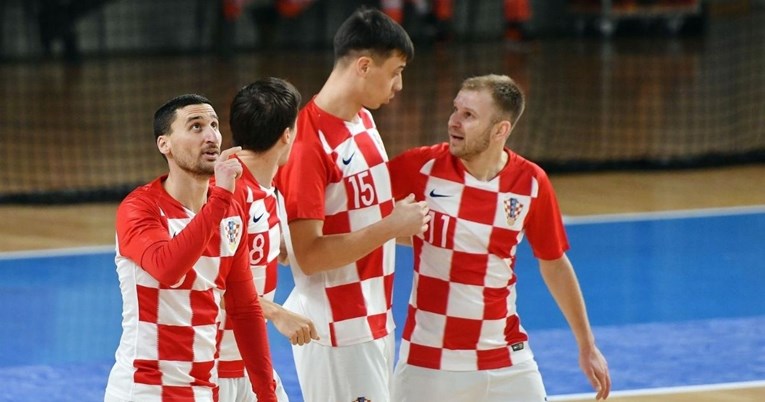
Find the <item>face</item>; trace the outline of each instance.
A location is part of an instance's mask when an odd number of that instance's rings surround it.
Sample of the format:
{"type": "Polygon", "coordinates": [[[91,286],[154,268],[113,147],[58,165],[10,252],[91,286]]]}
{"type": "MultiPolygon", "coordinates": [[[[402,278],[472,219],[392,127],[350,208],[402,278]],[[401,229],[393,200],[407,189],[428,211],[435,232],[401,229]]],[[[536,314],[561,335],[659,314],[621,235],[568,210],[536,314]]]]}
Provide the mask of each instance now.
{"type": "Polygon", "coordinates": [[[160,151],[167,156],[169,163],[173,163],[183,170],[194,175],[209,176],[214,174],[214,164],[220,152],[222,138],[219,128],[218,118],[212,106],[207,104],[198,104],[187,106],[176,110],[176,117],[172,124],[170,133],[159,137],[157,141],[160,151]]]}
{"type": "Polygon", "coordinates": [[[364,107],[371,109],[378,109],[381,105],[389,103],[393,98],[397,92],[401,91],[403,87],[403,71],[406,65],[405,57],[395,52],[391,57],[388,58],[379,65],[374,60],[370,58],[363,68],[368,68],[365,74],[364,87],[364,98],[363,103],[364,107]]]}
{"type": "Polygon", "coordinates": [[[448,122],[449,144],[450,152],[455,156],[467,160],[477,157],[490,148],[492,134],[495,130],[496,122],[494,121],[495,107],[489,91],[461,90],[453,101],[453,109],[448,122]]]}
{"type": "Polygon", "coordinates": [[[292,127],[288,128],[286,133],[284,135],[288,136],[286,139],[287,145],[284,151],[279,157],[277,162],[278,166],[282,166],[287,163],[296,135],[296,129],[297,127],[295,122],[292,127]]]}

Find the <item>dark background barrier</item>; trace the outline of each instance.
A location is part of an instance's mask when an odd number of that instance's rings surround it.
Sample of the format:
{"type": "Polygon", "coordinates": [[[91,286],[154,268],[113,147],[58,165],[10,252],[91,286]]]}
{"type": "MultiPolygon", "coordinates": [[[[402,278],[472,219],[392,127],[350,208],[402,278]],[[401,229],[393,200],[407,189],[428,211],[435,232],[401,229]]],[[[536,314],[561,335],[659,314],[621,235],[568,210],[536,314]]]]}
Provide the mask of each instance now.
{"type": "MultiPolygon", "coordinates": [[[[765,161],[765,10],[761,1],[706,1],[689,8],[686,0],[614,1],[612,14],[604,14],[599,1],[531,1],[532,17],[522,22],[521,37],[510,35],[501,0],[456,1],[452,17],[444,21],[419,12],[408,2],[402,22],[416,41],[416,56],[404,72],[404,92],[374,114],[391,157],[409,147],[443,141],[452,100],[461,81],[472,74],[501,73],[514,77],[528,94],[527,109],[508,145],[553,173],[609,169],[669,169],[765,161]]],[[[224,138],[228,139],[228,105],[238,88],[262,76],[275,75],[292,81],[308,100],[319,89],[332,66],[331,36],[342,20],[359,4],[379,5],[375,2],[316,0],[292,17],[271,7],[271,1],[250,1],[237,17],[225,17],[222,0],[74,0],[6,1],[0,7],[0,202],[49,203],[118,200],[137,185],[152,179],[166,168],[152,141],[151,116],[166,98],[193,91],[210,97],[222,119],[224,138]]]]}

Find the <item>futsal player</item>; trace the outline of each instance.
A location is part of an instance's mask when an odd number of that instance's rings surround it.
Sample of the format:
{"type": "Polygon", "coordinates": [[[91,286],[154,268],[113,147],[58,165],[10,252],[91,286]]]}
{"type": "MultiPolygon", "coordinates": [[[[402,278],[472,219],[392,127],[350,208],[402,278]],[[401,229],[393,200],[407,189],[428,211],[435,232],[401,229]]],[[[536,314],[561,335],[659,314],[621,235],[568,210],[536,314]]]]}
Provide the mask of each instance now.
{"type": "Polygon", "coordinates": [[[421,233],[426,227],[428,218],[425,205],[408,199],[394,205],[387,166],[387,154],[369,109],[376,109],[390,101],[403,87],[402,72],[415,53],[412,42],[402,27],[376,9],[359,9],[343,22],[334,38],[335,63],[330,75],[317,95],[302,108],[297,121],[297,134],[291,157],[279,174],[278,188],[284,193],[289,230],[285,235],[295,286],[284,305],[288,309],[309,317],[315,324],[319,339],[301,347],[293,346],[293,355],[303,396],[306,402],[357,401],[388,402],[394,354],[394,326],[391,310],[395,244],[393,238],[421,233]]]}
{"type": "Polygon", "coordinates": [[[223,302],[258,401],[277,401],[265,323],[249,267],[247,251],[247,216],[233,198],[235,180],[243,173],[239,159],[228,159],[238,148],[222,151],[218,117],[209,100],[197,95],[183,95],[170,100],[158,109],[154,116],[154,131],[157,147],[168,163],[168,173],[133,191],[118,206],[116,222],[116,262],[123,302],[122,334],[105,392],[105,401],[217,401],[218,391],[216,368],[218,330],[223,302]],[[208,181],[214,174],[217,183],[212,187],[208,181]]]}
{"type": "MultiPolygon", "coordinates": [[[[235,156],[242,165],[242,174],[236,185],[234,198],[246,211],[249,219],[247,238],[249,249],[248,259],[265,318],[271,321],[280,333],[287,337],[293,345],[303,345],[319,338],[313,324],[308,318],[292,312],[273,302],[277,281],[278,258],[280,254],[281,234],[279,217],[277,211],[281,197],[273,182],[277,169],[287,161],[295,136],[295,126],[301,95],[293,85],[279,78],[263,78],[240,89],[231,103],[230,124],[234,144],[243,148],[235,156]]],[[[220,402],[253,402],[257,400],[251,389],[250,381],[245,374],[244,364],[238,350],[230,321],[226,320],[221,343],[219,366],[220,402]]],[[[278,374],[274,372],[277,385],[277,395],[279,402],[287,402],[288,398],[278,374]]]]}
{"type": "Polygon", "coordinates": [[[542,168],[504,146],[524,109],[524,94],[509,76],[487,75],[466,79],[453,102],[453,110],[448,121],[448,142],[409,150],[389,162],[394,197],[401,198],[413,192],[417,200],[427,202],[432,218],[427,232],[412,237],[414,252],[414,272],[412,293],[393,382],[393,400],[397,402],[443,401],[458,402],[541,402],[546,400],[546,392],[525,331],[516,310],[516,250],[523,237],[527,237],[540,268],[543,279],[573,331],[579,350],[579,365],[597,392],[596,399],[606,399],[611,385],[606,361],[596,345],[575,273],[566,253],[569,246],[552,185],[542,168]]]}

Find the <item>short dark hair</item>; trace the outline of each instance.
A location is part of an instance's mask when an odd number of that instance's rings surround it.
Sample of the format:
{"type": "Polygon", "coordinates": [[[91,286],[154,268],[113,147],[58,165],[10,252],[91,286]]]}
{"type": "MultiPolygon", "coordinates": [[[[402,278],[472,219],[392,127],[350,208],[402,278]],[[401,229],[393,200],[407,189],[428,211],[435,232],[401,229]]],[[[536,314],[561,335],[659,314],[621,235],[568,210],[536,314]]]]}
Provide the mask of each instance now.
{"type": "Polygon", "coordinates": [[[232,101],[230,113],[230,126],[233,136],[234,145],[257,152],[263,152],[269,149],[278,141],[285,129],[294,126],[301,100],[301,94],[292,84],[280,78],[268,77],[256,81],[240,89],[232,101]]]}
{"type": "Polygon", "coordinates": [[[184,94],[170,99],[157,109],[154,115],[154,121],[153,126],[155,139],[160,136],[168,133],[172,124],[176,117],[176,111],[189,105],[208,104],[212,106],[212,103],[206,97],[196,94],[184,94]]]}
{"type": "Polygon", "coordinates": [[[376,62],[380,60],[389,58],[394,52],[398,52],[408,62],[414,58],[414,46],[409,36],[403,27],[379,10],[362,6],[358,9],[341,24],[334,37],[333,43],[334,47],[335,63],[346,56],[360,52],[369,52],[376,62]]]}
{"type": "Polygon", "coordinates": [[[488,75],[478,76],[469,78],[463,81],[461,89],[466,90],[487,90],[491,95],[493,100],[496,105],[500,115],[511,122],[514,126],[522,114],[525,108],[525,97],[523,92],[513,79],[506,75],[490,74],[488,75]]]}

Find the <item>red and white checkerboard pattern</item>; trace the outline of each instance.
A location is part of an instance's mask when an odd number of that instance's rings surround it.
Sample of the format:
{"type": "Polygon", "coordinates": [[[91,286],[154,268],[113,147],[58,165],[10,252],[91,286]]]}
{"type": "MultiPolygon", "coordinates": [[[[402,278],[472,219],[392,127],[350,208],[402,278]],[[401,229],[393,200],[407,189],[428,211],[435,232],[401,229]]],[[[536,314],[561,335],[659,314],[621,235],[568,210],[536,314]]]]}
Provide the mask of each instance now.
{"type": "MultiPolygon", "coordinates": [[[[243,175],[237,182],[235,193],[235,198],[248,212],[248,238],[250,267],[258,294],[264,298],[273,301],[277,284],[278,258],[280,250],[281,231],[277,209],[277,195],[275,187],[271,186],[267,188],[260,185],[247,167],[243,165],[243,175]]],[[[220,353],[218,370],[220,378],[235,378],[244,377],[245,367],[235,341],[232,324],[229,320],[224,320],[224,325],[221,336],[220,353]]]]}
{"type": "MultiPolygon", "coordinates": [[[[324,219],[323,232],[327,235],[356,231],[376,222],[390,214],[394,206],[390,186],[386,152],[371,115],[367,110],[361,110],[355,122],[347,122],[326,113],[310,102],[301,112],[298,118],[298,136],[287,168],[283,170],[280,190],[284,191],[287,214],[290,220],[303,218],[324,219]]],[[[299,295],[303,310],[314,322],[321,338],[320,343],[336,346],[354,344],[379,338],[391,332],[394,327],[391,312],[395,243],[390,241],[355,263],[337,269],[308,276],[303,274],[294,256],[290,256],[295,282],[295,290],[299,295]]]]}
{"type": "MultiPolygon", "coordinates": [[[[560,216],[548,212],[557,210],[557,205],[541,205],[555,199],[548,196],[540,197],[540,192],[549,188],[546,176],[538,167],[512,153],[506,167],[493,179],[487,182],[477,180],[466,172],[461,162],[448,152],[448,147],[434,146],[405,153],[390,162],[394,191],[397,197],[410,192],[427,201],[432,219],[428,232],[414,238],[415,274],[407,320],[400,350],[400,358],[409,364],[428,368],[458,371],[493,369],[510,366],[533,357],[527,343],[528,338],[516,313],[516,301],[514,268],[516,248],[530,224],[562,228],[560,216]],[[418,176],[407,180],[397,175],[415,176],[418,171],[418,176]]],[[[559,257],[567,247],[566,239],[553,236],[559,231],[553,230],[550,236],[534,240],[532,248],[560,250],[559,257]]]]}
{"type": "MultiPolygon", "coordinates": [[[[201,257],[179,283],[169,286],[162,285],[134,261],[122,254],[141,255],[140,242],[134,242],[129,236],[141,236],[142,228],[134,227],[122,239],[118,234],[116,264],[123,297],[123,333],[116,355],[116,363],[111,373],[107,390],[110,394],[129,400],[152,401],[185,400],[217,400],[216,367],[218,329],[223,315],[220,306],[224,291],[225,278],[231,266],[230,262],[240,245],[244,228],[239,209],[232,208],[220,224],[220,230],[211,238],[201,257]]],[[[154,181],[142,195],[157,207],[156,217],[146,217],[144,224],[151,225],[162,224],[171,237],[183,230],[193,218],[193,214],[163,192],[160,181],[154,181]]]]}

